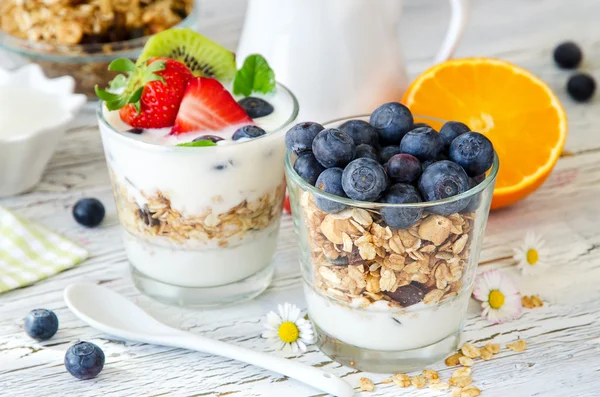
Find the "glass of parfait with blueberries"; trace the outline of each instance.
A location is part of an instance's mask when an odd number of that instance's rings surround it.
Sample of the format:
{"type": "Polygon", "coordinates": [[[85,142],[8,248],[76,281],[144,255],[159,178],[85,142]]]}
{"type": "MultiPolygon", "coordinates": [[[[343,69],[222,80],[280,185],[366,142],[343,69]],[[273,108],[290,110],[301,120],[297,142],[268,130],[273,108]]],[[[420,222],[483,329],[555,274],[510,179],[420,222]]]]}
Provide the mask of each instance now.
{"type": "Polygon", "coordinates": [[[266,289],[273,275],[272,261],[276,245],[285,191],[284,173],[285,133],[295,121],[299,108],[294,95],[277,81],[266,60],[258,54],[248,56],[238,71],[233,53],[190,29],[174,28],[155,35],[149,39],[136,63],[123,58],[112,62],[108,69],[119,72],[106,90],[95,89],[101,101],[97,115],[120,222],[124,231],[124,244],[135,285],[143,292],[166,303],[198,307],[228,304],[252,298],[266,289]]]}
{"type": "Polygon", "coordinates": [[[446,356],[456,350],[470,297],[499,163],[491,142],[484,135],[472,131],[463,123],[413,115],[402,103],[385,103],[368,115],[336,120],[322,125],[312,122],[303,122],[291,128],[286,135],[286,172],[309,316],[316,329],[319,348],[333,359],[345,365],[372,372],[395,372],[421,368],[446,356]]]}

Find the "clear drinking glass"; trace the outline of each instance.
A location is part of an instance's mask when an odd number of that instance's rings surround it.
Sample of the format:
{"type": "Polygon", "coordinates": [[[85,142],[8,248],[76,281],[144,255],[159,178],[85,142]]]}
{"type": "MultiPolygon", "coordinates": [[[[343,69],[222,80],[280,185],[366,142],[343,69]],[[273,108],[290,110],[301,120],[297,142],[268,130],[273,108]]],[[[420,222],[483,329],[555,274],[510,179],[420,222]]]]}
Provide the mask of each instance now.
{"type": "MultiPolygon", "coordinates": [[[[393,372],[420,369],[456,351],[472,289],[498,167],[497,155],[487,177],[478,185],[467,192],[441,201],[412,204],[388,204],[356,201],[325,193],[305,182],[293,170],[294,157],[287,153],[286,158],[286,174],[295,228],[298,238],[300,261],[309,316],[316,328],[319,349],[337,362],[362,370],[373,372],[393,372]],[[381,211],[405,211],[421,218],[409,229],[392,229],[382,220],[381,211]],[[336,213],[323,212],[314,201],[327,200],[338,204],[345,209],[336,213]]],[[[415,116],[417,122],[425,122],[438,129],[442,123],[438,120],[415,116]]],[[[334,127],[349,119],[368,119],[367,115],[329,122],[328,127],[334,127]]]]}
{"type": "Polygon", "coordinates": [[[294,95],[282,85],[278,85],[276,96],[284,95],[292,113],[282,118],[285,122],[274,131],[260,137],[245,141],[210,147],[192,147],[162,146],[142,141],[132,135],[119,132],[105,119],[103,103],[98,106],[97,116],[120,221],[124,231],[124,246],[131,265],[133,281],[141,291],[163,302],[185,306],[207,307],[237,302],[255,297],[268,287],[273,273],[272,261],[276,246],[285,188],[284,175],[285,133],[297,117],[298,105],[294,95]]]}

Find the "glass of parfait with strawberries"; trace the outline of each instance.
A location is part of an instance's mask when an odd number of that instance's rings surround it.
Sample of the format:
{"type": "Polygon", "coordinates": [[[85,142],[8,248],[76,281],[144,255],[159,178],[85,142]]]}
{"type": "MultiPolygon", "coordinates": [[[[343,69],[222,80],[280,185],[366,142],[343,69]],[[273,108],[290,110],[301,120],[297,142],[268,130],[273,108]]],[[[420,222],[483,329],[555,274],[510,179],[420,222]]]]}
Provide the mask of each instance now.
{"type": "Polygon", "coordinates": [[[176,28],[159,33],[150,39],[136,63],[126,59],[115,60],[108,68],[123,73],[115,77],[107,90],[95,89],[101,101],[97,115],[120,221],[124,231],[124,245],[131,266],[134,283],[141,291],[163,302],[186,306],[213,306],[237,302],[254,297],[266,289],[273,275],[272,262],[277,240],[285,189],[283,163],[285,149],[284,135],[297,116],[298,105],[293,93],[277,82],[266,60],[259,55],[250,55],[238,71],[233,53],[190,29],[176,28]]]}
{"type": "Polygon", "coordinates": [[[472,131],[464,123],[413,116],[408,108],[399,103],[386,103],[369,115],[334,121],[324,124],[305,122],[294,126],[286,135],[286,173],[295,229],[298,236],[299,253],[309,317],[315,325],[319,349],[340,363],[370,372],[395,372],[420,369],[455,352],[466,315],[498,168],[498,161],[491,142],[483,135],[472,131]]]}

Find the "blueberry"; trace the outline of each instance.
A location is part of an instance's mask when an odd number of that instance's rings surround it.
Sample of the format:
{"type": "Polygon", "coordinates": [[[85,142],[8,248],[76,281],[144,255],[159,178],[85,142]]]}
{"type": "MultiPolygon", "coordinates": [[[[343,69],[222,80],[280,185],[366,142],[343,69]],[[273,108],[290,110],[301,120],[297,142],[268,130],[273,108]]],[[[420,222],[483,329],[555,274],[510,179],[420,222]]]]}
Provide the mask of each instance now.
{"type": "Polygon", "coordinates": [[[195,142],[204,140],[208,140],[213,142],[216,143],[225,139],[221,137],[214,135],[203,135],[193,140],[192,142],[195,142]]]}
{"type": "Polygon", "coordinates": [[[482,182],[486,179],[486,174],[483,174],[476,176],[472,178],[476,185],[480,184],[482,182]]]}
{"type": "Polygon", "coordinates": [[[300,154],[294,163],[294,169],[299,176],[308,183],[314,186],[316,182],[319,175],[323,172],[325,168],[319,163],[311,152],[306,152],[301,154],[300,154]]]}
{"type": "Polygon", "coordinates": [[[492,165],[494,157],[494,151],[493,146],[490,140],[482,134],[475,132],[469,132],[461,135],[452,141],[449,152],[450,160],[461,166],[469,176],[476,176],[485,173],[492,165]]]}
{"type": "Polygon", "coordinates": [[[426,160],[428,161],[421,162],[421,173],[425,171],[424,170],[432,164],[436,162],[436,160],[426,160]]]}
{"type": "Polygon", "coordinates": [[[132,129],[128,129],[127,132],[139,135],[140,134],[144,132],[144,129],[140,128],[130,128],[132,129]]]}
{"type": "Polygon", "coordinates": [[[594,94],[596,88],[596,84],[594,78],[587,74],[582,73],[578,73],[570,77],[567,83],[567,90],[570,96],[575,100],[580,102],[584,102],[590,99],[594,94]]]}
{"type": "Polygon", "coordinates": [[[102,371],[105,361],[105,356],[103,351],[95,344],[88,342],[78,342],[69,348],[66,353],[64,363],[68,372],[75,377],[82,380],[94,378],[102,371]]]}
{"type": "Polygon", "coordinates": [[[409,109],[405,106],[396,102],[391,102],[380,106],[371,114],[370,123],[378,133],[380,141],[384,144],[399,144],[404,135],[413,128],[413,117],[409,109]]]}
{"type": "Polygon", "coordinates": [[[295,154],[299,155],[300,153],[312,150],[312,143],[317,134],[325,128],[321,125],[313,122],[305,122],[297,124],[286,133],[285,142],[287,149],[295,154]]]}
{"type": "Polygon", "coordinates": [[[254,97],[248,97],[241,99],[238,103],[244,110],[249,117],[253,119],[264,117],[272,113],[273,113],[274,109],[272,105],[266,101],[262,99],[254,97]]]}
{"type": "Polygon", "coordinates": [[[94,227],[101,223],[105,215],[105,209],[102,203],[98,200],[94,198],[86,198],[78,200],[73,208],[72,213],[76,221],[83,226],[94,227]]]}
{"type": "Polygon", "coordinates": [[[392,182],[411,183],[415,182],[421,174],[421,164],[417,158],[409,154],[396,154],[390,158],[388,162],[385,165],[385,169],[388,176],[392,182]]]}
{"type": "Polygon", "coordinates": [[[265,130],[255,125],[247,125],[242,127],[235,131],[232,137],[233,140],[236,141],[242,138],[256,138],[266,134],[265,130]]]}
{"type": "MultiPolygon", "coordinates": [[[[323,171],[319,176],[316,182],[315,187],[322,191],[342,197],[347,197],[342,186],[342,179],[343,169],[335,167],[337,168],[330,168],[323,171]]],[[[347,207],[345,205],[317,195],[315,195],[315,204],[322,210],[329,213],[336,213],[341,211],[347,207]]]]}
{"type": "MultiPolygon", "coordinates": [[[[447,160],[436,162],[425,169],[419,180],[418,185],[419,190],[422,196],[425,201],[433,201],[442,200],[465,192],[470,189],[469,179],[463,168],[457,164],[447,160]]],[[[469,203],[463,199],[431,208],[430,211],[446,216],[460,211],[469,203]]]]}
{"type": "Polygon", "coordinates": [[[379,156],[376,149],[372,146],[365,144],[361,144],[357,146],[356,147],[355,159],[358,158],[370,158],[374,160],[379,160],[379,156]]]}
{"type": "MultiPolygon", "coordinates": [[[[407,229],[414,225],[420,219],[422,212],[422,208],[404,208],[384,207],[381,211],[382,218],[391,229],[407,229]]],[[[397,183],[386,190],[380,201],[380,202],[390,204],[397,204],[418,203],[422,201],[421,197],[414,186],[403,183],[397,183]]]]}
{"type": "Polygon", "coordinates": [[[386,146],[381,149],[379,156],[380,163],[384,164],[386,163],[394,156],[401,153],[400,147],[397,145],[389,145],[391,146],[386,146]]]}
{"type": "Polygon", "coordinates": [[[414,129],[423,127],[432,128],[429,124],[424,123],[420,122],[416,123],[414,123],[411,129],[411,130],[414,129]]]}
{"type": "Polygon", "coordinates": [[[444,149],[444,142],[441,136],[436,131],[431,128],[421,127],[410,131],[402,138],[400,145],[401,152],[413,155],[415,157],[421,161],[433,160],[437,159],[444,149]]]}
{"type": "MultiPolygon", "coordinates": [[[[467,213],[468,213],[476,211],[479,207],[481,200],[481,196],[482,192],[480,192],[470,197],[468,205],[460,212],[467,213]]],[[[469,189],[472,189],[477,186],[480,182],[479,182],[474,178],[469,178],[469,189]]]]}
{"type": "Polygon", "coordinates": [[[378,145],[379,137],[373,126],[367,122],[362,120],[349,120],[340,125],[338,128],[348,134],[354,141],[355,145],[365,144],[373,146],[378,145]]]}
{"type": "Polygon", "coordinates": [[[56,334],[59,324],[57,316],[53,311],[46,309],[34,309],[26,316],[24,325],[25,331],[30,337],[39,341],[44,341],[49,339],[56,334]]]}
{"type": "Polygon", "coordinates": [[[332,129],[325,129],[318,133],[312,144],[312,150],[317,160],[326,168],[337,167],[343,167],[353,160],[356,152],[356,147],[352,138],[344,132],[338,129],[330,128],[332,129]]]}
{"type": "Polygon", "coordinates": [[[466,124],[459,122],[453,121],[449,121],[444,124],[440,130],[439,134],[444,141],[445,148],[448,148],[453,140],[457,137],[462,134],[470,131],[470,128],[466,124]]]}
{"type": "Polygon", "coordinates": [[[564,42],[557,46],[554,51],[553,56],[555,61],[559,67],[566,69],[572,69],[577,67],[581,63],[583,56],[582,52],[579,46],[572,42],[564,42]]]}
{"type": "Polygon", "coordinates": [[[351,198],[355,200],[366,201],[375,201],[385,189],[387,185],[387,178],[383,166],[374,160],[366,158],[359,158],[349,163],[343,172],[342,179],[342,184],[344,192],[351,198]]]}

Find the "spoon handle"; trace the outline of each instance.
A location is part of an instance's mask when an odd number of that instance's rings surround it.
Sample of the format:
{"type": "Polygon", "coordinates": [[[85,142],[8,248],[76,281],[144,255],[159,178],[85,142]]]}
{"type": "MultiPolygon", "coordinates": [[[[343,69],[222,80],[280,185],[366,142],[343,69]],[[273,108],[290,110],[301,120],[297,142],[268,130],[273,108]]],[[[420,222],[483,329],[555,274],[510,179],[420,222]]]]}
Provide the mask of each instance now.
{"type": "Polygon", "coordinates": [[[173,333],[156,339],[154,343],[204,352],[233,359],[273,371],[297,380],[332,395],[340,397],[354,397],[354,390],[347,382],[336,376],[306,364],[268,354],[247,349],[234,345],[187,332],[173,329],[173,333]]]}

